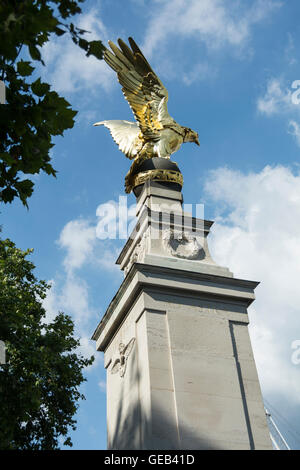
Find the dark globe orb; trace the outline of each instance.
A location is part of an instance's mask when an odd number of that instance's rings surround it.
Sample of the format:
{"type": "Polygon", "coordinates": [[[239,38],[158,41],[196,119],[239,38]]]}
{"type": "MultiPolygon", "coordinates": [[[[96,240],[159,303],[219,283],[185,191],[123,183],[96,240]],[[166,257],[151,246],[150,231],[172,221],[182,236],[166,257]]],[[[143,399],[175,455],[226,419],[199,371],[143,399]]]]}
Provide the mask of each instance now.
{"type": "MultiPolygon", "coordinates": [[[[156,157],[154,158],[148,159],[142,162],[136,169],[133,174],[133,176],[141,172],[145,172],[157,169],[171,170],[176,172],[181,173],[177,164],[169,159],[156,157]]],[[[155,177],[155,185],[158,187],[162,187],[170,189],[177,191],[181,191],[182,188],[181,184],[175,182],[169,181],[161,181],[155,177]]],[[[142,191],[143,187],[145,183],[137,185],[132,189],[136,197],[139,197],[142,191]]]]}

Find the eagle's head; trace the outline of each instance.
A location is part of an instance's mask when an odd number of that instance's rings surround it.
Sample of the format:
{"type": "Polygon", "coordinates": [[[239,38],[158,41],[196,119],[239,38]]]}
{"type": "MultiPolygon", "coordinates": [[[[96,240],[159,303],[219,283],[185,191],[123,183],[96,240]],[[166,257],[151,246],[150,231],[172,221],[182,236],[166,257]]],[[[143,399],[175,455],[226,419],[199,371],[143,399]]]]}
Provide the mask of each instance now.
{"type": "Polygon", "coordinates": [[[185,126],[184,131],[185,131],[184,140],[182,141],[187,142],[193,142],[200,146],[199,137],[198,133],[189,128],[186,128],[185,126]]]}

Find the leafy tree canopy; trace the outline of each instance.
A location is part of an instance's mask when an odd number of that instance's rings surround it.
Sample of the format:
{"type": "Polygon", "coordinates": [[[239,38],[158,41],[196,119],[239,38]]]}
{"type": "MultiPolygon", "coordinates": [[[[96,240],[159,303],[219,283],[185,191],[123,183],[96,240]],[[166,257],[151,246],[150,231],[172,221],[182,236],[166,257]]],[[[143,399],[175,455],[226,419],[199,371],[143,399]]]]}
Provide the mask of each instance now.
{"type": "Polygon", "coordinates": [[[27,207],[27,199],[32,195],[34,183],[23,175],[39,173],[41,170],[54,177],[57,171],[52,167],[49,152],[53,145],[51,136],[62,135],[66,129],[73,127],[76,113],[65,99],[50,89],[50,85],[42,82],[40,78],[32,78],[38,64],[44,64],[40,49],[49,39],[51,34],[62,36],[66,33],[70,35],[74,43],[84,50],[87,56],[93,55],[101,60],[104,48],[101,41],[89,41],[84,38],[85,31],[76,27],[71,21],[73,16],[81,13],[80,4],[86,0],[0,0],[0,79],[6,84],[6,104],[0,104],[0,201],[5,203],[12,202],[15,197],[19,197],[27,207]],[[22,50],[27,51],[32,60],[26,61],[19,58],[22,50]]]}
{"type": "Polygon", "coordinates": [[[63,436],[65,445],[72,445],[67,430],[76,428],[76,422],[73,417],[78,407],[78,401],[85,398],[78,389],[84,379],[82,369],[91,364],[95,358],[85,359],[75,351],[80,342],[73,336],[74,325],[71,318],[60,312],[50,324],[45,321],[45,311],[41,303],[50,287],[43,281],[37,280],[33,273],[34,265],[26,258],[31,250],[23,251],[15,247],[13,241],[0,239],[0,338],[6,345],[6,361],[0,367],[0,449],[40,450],[59,448],[59,436],[63,436]]]}

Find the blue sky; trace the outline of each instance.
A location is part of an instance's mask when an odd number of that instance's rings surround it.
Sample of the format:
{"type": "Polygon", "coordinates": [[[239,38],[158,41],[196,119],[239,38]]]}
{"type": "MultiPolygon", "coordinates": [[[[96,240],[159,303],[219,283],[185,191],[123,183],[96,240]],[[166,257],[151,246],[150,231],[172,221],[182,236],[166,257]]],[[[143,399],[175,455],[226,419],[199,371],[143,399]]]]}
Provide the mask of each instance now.
{"type": "MultiPolygon", "coordinates": [[[[186,204],[205,204],[205,218],[215,221],[210,240],[210,248],[215,260],[232,271],[238,277],[262,281],[256,292],[256,301],[249,310],[251,338],[264,397],[274,410],[273,415],[291,447],[300,448],[300,363],[295,341],[300,340],[300,106],[297,102],[296,80],[300,80],[300,5],[298,0],[147,0],[86,0],[76,24],[91,32],[88,37],[103,40],[134,37],[169,92],[169,112],[179,123],[199,131],[201,147],[186,143],[173,158],[178,164],[184,176],[183,194],[186,204]]],[[[42,78],[48,82],[78,110],[75,127],[56,140],[52,151],[53,165],[58,171],[57,179],[40,174],[35,177],[35,191],[26,210],[18,201],[1,209],[3,237],[9,237],[21,248],[34,248],[33,259],[38,277],[51,281],[52,288],[45,303],[49,319],[61,309],[73,316],[78,334],[82,337],[82,351],[87,354],[94,352],[95,345],[89,339],[124,277],[114,263],[124,240],[99,240],[96,230],[99,219],[99,207],[109,201],[118,201],[130,163],[118,149],[106,129],[92,126],[94,122],[106,119],[134,119],[114,74],[104,62],[87,57],[63,36],[49,42],[42,51],[46,66],[41,69],[42,78]]],[[[105,376],[102,353],[96,353],[97,361],[86,373],[87,380],[83,388],[86,398],[78,411],[78,429],[72,436],[75,449],[104,449],[106,445],[105,376]]],[[[135,203],[134,195],[128,195],[128,207],[135,203]]]]}

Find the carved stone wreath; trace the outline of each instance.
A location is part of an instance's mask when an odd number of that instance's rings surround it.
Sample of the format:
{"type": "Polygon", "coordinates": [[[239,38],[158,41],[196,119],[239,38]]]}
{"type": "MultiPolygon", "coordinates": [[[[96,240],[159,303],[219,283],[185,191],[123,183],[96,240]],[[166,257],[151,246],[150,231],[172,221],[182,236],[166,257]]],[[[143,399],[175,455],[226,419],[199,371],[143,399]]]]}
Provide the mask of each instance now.
{"type": "Polygon", "coordinates": [[[175,232],[175,231],[168,229],[163,232],[162,239],[164,248],[168,253],[172,255],[180,258],[191,259],[200,259],[204,258],[204,251],[199,239],[196,235],[191,232],[185,231],[182,232],[180,231],[175,232]]]}

